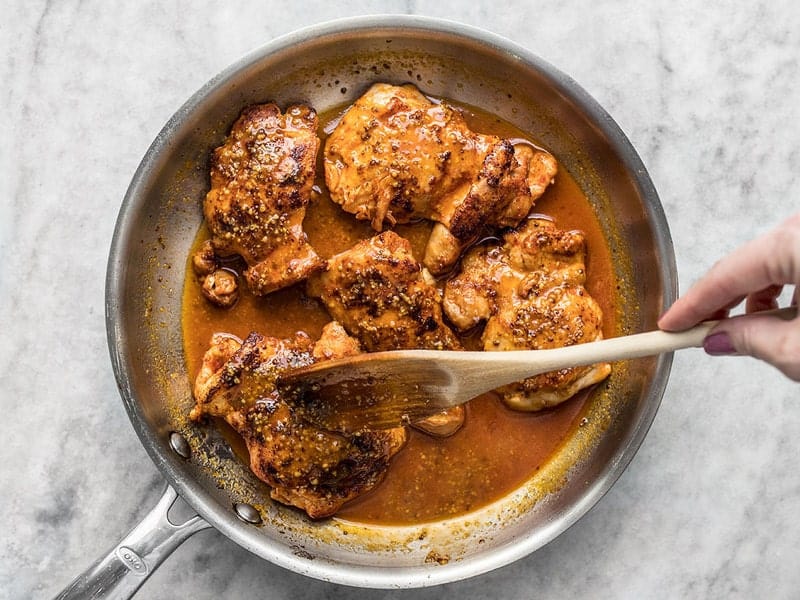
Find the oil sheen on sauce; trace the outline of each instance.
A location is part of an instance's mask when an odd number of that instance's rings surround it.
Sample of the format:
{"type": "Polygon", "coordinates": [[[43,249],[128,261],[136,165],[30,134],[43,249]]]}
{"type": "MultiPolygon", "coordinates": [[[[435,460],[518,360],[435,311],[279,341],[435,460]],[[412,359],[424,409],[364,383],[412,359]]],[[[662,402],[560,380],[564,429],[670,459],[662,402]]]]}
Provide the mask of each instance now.
{"type": "MultiPolygon", "coordinates": [[[[582,393],[553,409],[535,413],[510,411],[494,394],[486,394],[468,403],[465,426],[450,438],[436,439],[411,428],[408,444],[392,459],[387,475],[378,487],[346,504],[336,515],[351,521],[395,525],[428,522],[456,516],[480,508],[516,489],[548,460],[579,423],[588,393],[582,393]]],[[[251,330],[275,337],[290,337],[300,330],[316,339],[330,318],[318,300],[306,296],[302,284],[261,297],[252,296],[242,284],[239,302],[230,310],[214,307],[204,299],[191,267],[187,266],[182,319],[185,353],[190,377],[194,380],[213,332],[228,332],[243,339],[251,330]]],[[[554,183],[535,204],[534,212],[552,217],[560,229],[582,229],[587,241],[587,289],[604,311],[604,336],[612,336],[615,329],[615,279],[609,249],[589,202],[566,170],[561,167],[554,183]]],[[[321,256],[330,257],[375,234],[367,222],[357,221],[332,202],[326,192],[320,151],[315,192],[303,225],[310,242],[321,256]]],[[[518,140],[531,138],[509,124],[481,110],[452,103],[463,110],[471,129],[518,140]]],[[[411,242],[416,258],[421,260],[431,225],[423,222],[394,228],[411,242]]],[[[229,428],[223,428],[234,450],[247,463],[246,448],[229,428]]],[[[479,350],[479,332],[470,332],[461,338],[467,349],[479,350]]],[[[320,114],[320,134],[324,140],[324,129],[341,111],[320,114]]],[[[204,226],[197,235],[196,246],[209,237],[204,226]]]]}

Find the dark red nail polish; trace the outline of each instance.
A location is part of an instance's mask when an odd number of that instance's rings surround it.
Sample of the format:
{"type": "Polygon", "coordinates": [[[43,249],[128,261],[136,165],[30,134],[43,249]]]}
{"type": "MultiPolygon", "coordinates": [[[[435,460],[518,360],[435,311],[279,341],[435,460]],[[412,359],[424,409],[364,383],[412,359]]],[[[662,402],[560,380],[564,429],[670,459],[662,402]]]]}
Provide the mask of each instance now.
{"type": "Polygon", "coordinates": [[[734,354],[736,351],[731,342],[729,335],[725,332],[718,332],[706,337],[703,343],[703,347],[706,352],[711,355],[725,355],[734,354]]]}

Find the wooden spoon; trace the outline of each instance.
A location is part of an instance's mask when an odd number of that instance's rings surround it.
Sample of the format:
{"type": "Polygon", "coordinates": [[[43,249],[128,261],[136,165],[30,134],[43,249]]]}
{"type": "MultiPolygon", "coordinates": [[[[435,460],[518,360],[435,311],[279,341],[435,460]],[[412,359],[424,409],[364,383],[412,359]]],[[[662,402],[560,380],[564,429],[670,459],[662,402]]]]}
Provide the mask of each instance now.
{"type": "MultiPolygon", "coordinates": [[[[708,321],[681,332],[654,331],[554,349],[493,352],[403,350],[360,354],[349,358],[322,362],[290,371],[280,378],[279,387],[306,419],[327,429],[350,432],[366,429],[383,429],[409,424],[451,407],[464,403],[495,388],[539,374],[564,368],[650,356],[685,348],[701,346],[706,335],[719,321],[708,321]]],[[[797,316],[795,306],[759,313],[758,317],[768,316],[790,320],[797,316]]],[[[731,319],[751,318],[755,315],[740,315],[731,319]]]]}

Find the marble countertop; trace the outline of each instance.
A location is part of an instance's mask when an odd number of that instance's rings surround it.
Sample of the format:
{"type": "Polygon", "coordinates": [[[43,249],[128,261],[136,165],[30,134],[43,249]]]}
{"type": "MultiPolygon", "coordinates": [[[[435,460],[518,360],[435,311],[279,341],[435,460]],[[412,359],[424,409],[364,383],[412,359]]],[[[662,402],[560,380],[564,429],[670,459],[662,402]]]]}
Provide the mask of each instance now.
{"type": "MultiPolygon", "coordinates": [[[[11,0],[0,25],[0,93],[6,113],[0,124],[0,324],[0,391],[5,417],[0,425],[0,598],[50,598],[135,524],[160,496],[164,481],[132,429],[118,394],[107,351],[104,318],[104,274],[113,227],[123,194],[145,150],[172,113],[209,78],[253,48],[297,28],[350,14],[409,13],[443,17],[486,28],[520,43],[577,80],[608,110],[638,149],[661,196],[673,237],[683,289],[723,254],[797,211],[800,185],[800,4],[787,0],[742,4],[658,0],[642,4],[573,0],[544,4],[512,0],[506,3],[406,1],[187,3],[26,2],[11,0]]],[[[583,519],[539,552],[489,574],[436,588],[408,591],[359,590],[305,578],[257,558],[213,530],[200,532],[180,547],[139,591],[142,598],[531,598],[590,597],[628,598],[795,597],[800,586],[800,473],[796,467],[800,449],[800,389],[767,366],[746,358],[711,358],[698,350],[678,353],[660,410],[641,449],[618,483],[583,519]]]]}

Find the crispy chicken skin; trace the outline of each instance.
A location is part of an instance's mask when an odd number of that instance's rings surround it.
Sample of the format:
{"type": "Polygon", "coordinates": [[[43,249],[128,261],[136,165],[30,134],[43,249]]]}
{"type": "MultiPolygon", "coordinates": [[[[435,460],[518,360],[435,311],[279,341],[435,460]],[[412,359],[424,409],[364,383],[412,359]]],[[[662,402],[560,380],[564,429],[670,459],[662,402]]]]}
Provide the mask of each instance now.
{"type": "MultiPolygon", "coordinates": [[[[440,294],[427,270],[413,257],[409,242],[392,231],[387,231],[361,242],[350,249],[329,259],[326,270],[315,274],[308,279],[307,288],[309,295],[320,298],[332,317],[359,341],[364,350],[369,352],[402,349],[462,349],[461,343],[443,320],[440,294]]],[[[448,435],[456,431],[463,422],[464,408],[458,407],[415,424],[421,429],[435,435],[448,435]]]]}
{"type": "Polygon", "coordinates": [[[406,348],[461,349],[460,342],[442,319],[441,298],[430,275],[413,257],[410,242],[392,231],[388,231],[360,242],[348,250],[329,258],[326,269],[308,278],[307,289],[309,295],[320,298],[333,319],[341,323],[348,332],[358,339],[365,351],[371,352],[406,348]]]}
{"type": "Polygon", "coordinates": [[[430,102],[414,85],[395,86],[379,82],[374,85],[347,110],[325,144],[324,159],[326,183],[333,200],[360,219],[368,220],[377,232],[386,227],[422,218],[436,221],[423,262],[435,276],[445,272],[456,262],[462,249],[476,238],[484,227],[514,226],[528,214],[535,201],[554,178],[557,170],[556,160],[548,153],[523,144],[515,146],[507,139],[471,132],[460,112],[447,104],[430,102]]]}
{"type": "MultiPolygon", "coordinates": [[[[602,339],[602,311],[585,289],[585,241],[582,232],[559,230],[551,221],[544,219],[528,219],[516,229],[504,234],[503,244],[495,243],[474,247],[463,258],[460,273],[446,284],[443,304],[446,315],[457,328],[466,330],[486,321],[481,340],[486,351],[554,348],[602,339]]],[[[612,367],[606,363],[546,373],[498,389],[506,404],[518,410],[532,411],[554,406],[571,397],[582,389],[606,379],[612,367]]]]}
{"type": "Polygon", "coordinates": [[[196,405],[189,416],[196,422],[210,416],[224,418],[243,438],[249,451],[252,472],[272,487],[271,498],[304,510],[312,519],[331,516],[347,501],[375,487],[384,477],[390,459],[405,443],[407,434],[404,428],[381,431],[366,431],[349,436],[320,429],[302,420],[295,410],[276,393],[274,382],[284,369],[360,353],[358,343],[333,321],[324,328],[321,338],[315,343],[302,333],[289,341],[251,333],[243,342],[229,335],[215,334],[206,353],[194,387],[196,405]]]}
{"type": "Polygon", "coordinates": [[[211,232],[214,251],[221,256],[240,255],[247,264],[244,276],[251,290],[260,295],[294,284],[322,267],[324,263],[307,241],[302,224],[311,195],[320,140],[316,134],[318,119],[314,109],[301,105],[290,106],[283,115],[277,105],[269,103],[247,107],[234,124],[224,144],[214,151],[211,164],[211,188],[204,201],[204,216],[211,232]]]}

